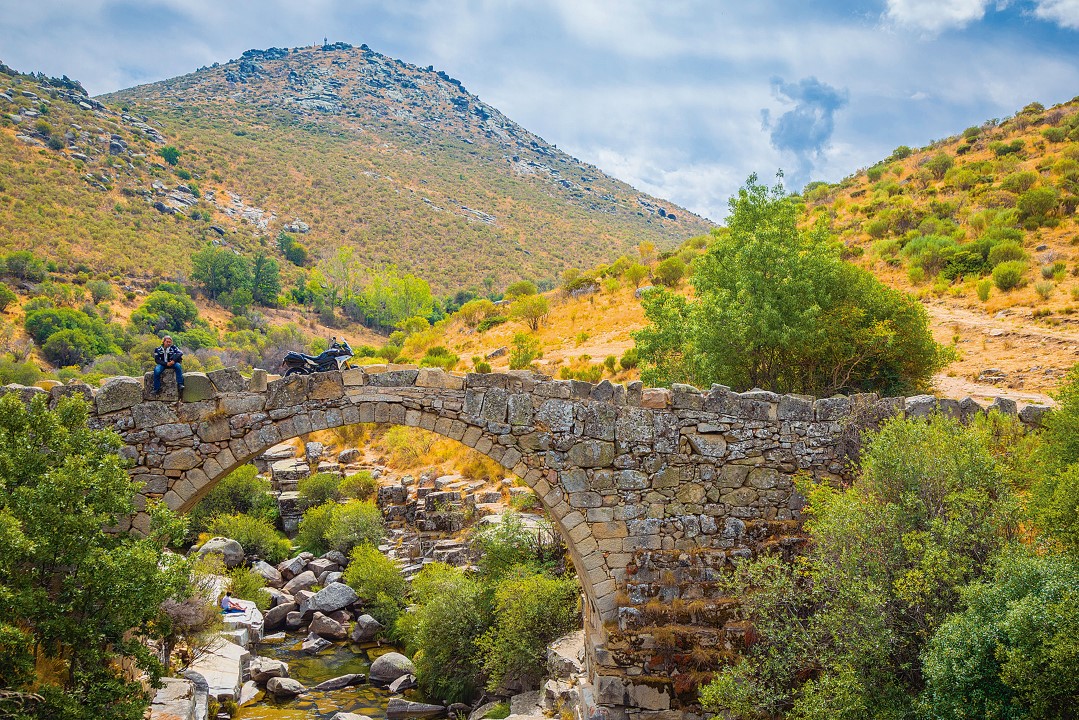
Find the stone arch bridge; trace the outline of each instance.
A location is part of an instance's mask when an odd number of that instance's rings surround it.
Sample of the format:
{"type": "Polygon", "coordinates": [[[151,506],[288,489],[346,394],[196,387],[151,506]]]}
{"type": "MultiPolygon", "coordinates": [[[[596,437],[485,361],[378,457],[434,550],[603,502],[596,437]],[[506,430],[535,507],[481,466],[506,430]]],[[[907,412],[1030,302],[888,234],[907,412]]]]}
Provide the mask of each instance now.
{"type": "MultiPolygon", "coordinates": [[[[486,455],[522,479],[535,492],[565,540],[582,584],[591,707],[605,707],[608,715],[653,716],[693,705],[701,668],[739,652],[745,629],[731,619],[732,599],[720,596],[714,581],[723,565],[767,548],[790,551],[801,543],[799,511],[803,504],[791,481],[799,471],[825,480],[843,477],[860,428],[896,413],[927,414],[936,409],[961,417],[982,410],[974,401],[955,402],[926,396],[881,399],[873,395],[818,399],[760,391],[736,393],[718,385],[705,394],[684,384],[668,389],[644,389],[638,381],[627,385],[556,380],[528,373],[450,375],[438,370],[380,367],[268,380],[260,370],[249,380],[232,369],[189,374],[183,403],[176,400],[174,380],[160,398],[150,395],[148,378],[111,378],[96,391],[77,385],[53,387],[52,396],[79,393],[93,401],[92,424],[117,430],[142,489],[130,528],[147,530],[146,499],[160,498],[173,508],[185,512],[229,472],[279,443],[311,432],[367,422],[417,426],[453,439],[486,455]]],[[[999,400],[995,405],[1015,413],[1015,406],[999,400]]]]}

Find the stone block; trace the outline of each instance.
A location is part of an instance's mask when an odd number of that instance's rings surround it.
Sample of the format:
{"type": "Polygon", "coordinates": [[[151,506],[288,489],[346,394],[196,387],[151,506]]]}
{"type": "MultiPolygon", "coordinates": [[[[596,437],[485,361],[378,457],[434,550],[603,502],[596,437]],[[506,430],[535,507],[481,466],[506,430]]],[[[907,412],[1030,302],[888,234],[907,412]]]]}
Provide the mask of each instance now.
{"type": "Polygon", "coordinates": [[[1017,414],[1017,405],[1016,401],[1007,398],[997,397],[989,407],[987,411],[991,412],[995,410],[1003,414],[1013,416],[1017,414]]]}
{"type": "Polygon", "coordinates": [[[568,400],[556,399],[551,399],[543,402],[535,413],[535,421],[538,426],[552,433],[568,433],[572,431],[574,420],[574,404],[568,400]]]}
{"type": "Polygon", "coordinates": [[[569,450],[566,457],[568,464],[580,467],[605,467],[610,466],[614,459],[615,453],[614,443],[594,440],[584,440],[576,443],[569,450]]]}
{"type": "Polygon", "coordinates": [[[460,376],[452,375],[440,369],[434,368],[420,368],[416,378],[415,385],[419,387],[458,390],[463,390],[465,386],[465,378],[460,376]]]}
{"type": "Polygon", "coordinates": [[[49,390],[50,400],[50,407],[54,409],[62,397],[77,396],[91,404],[94,404],[93,390],[88,384],[75,382],[72,382],[66,385],[55,386],[49,390]]]}
{"type": "Polygon", "coordinates": [[[1024,407],[1019,413],[1019,418],[1024,423],[1036,427],[1041,427],[1047,414],[1051,413],[1052,407],[1045,405],[1031,404],[1024,407]]]}
{"type": "Polygon", "coordinates": [[[227,417],[219,417],[203,422],[198,425],[197,433],[203,442],[219,442],[228,440],[230,437],[230,425],[227,417]]]}
{"type": "Polygon", "coordinates": [[[275,489],[284,492],[295,491],[299,481],[310,475],[310,468],[305,459],[294,458],[292,459],[274,461],[270,466],[272,483],[275,489]]]}
{"type": "Polygon", "coordinates": [[[657,409],[665,409],[669,407],[671,403],[671,395],[670,391],[664,388],[649,388],[642,391],[640,405],[642,408],[657,409]]]}
{"type": "Polygon", "coordinates": [[[820,398],[813,403],[816,420],[821,421],[832,421],[839,420],[849,415],[850,411],[850,402],[848,398],[841,396],[830,398],[820,398]]]}
{"type": "Polygon", "coordinates": [[[188,470],[197,466],[202,460],[194,450],[190,448],[182,448],[168,453],[164,457],[162,464],[163,470],[188,470]]]}
{"type": "Polygon", "coordinates": [[[308,390],[308,398],[312,400],[331,400],[341,398],[344,394],[343,380],[340,371],[316,373],[310,376],[308,390]]]}
{"type": "Polygon", "coordinates": [[[689,443],[695,453],[707,457],[712,457],[716,458],[725,456],[727,451],[727,443],[723,435],[713,434],[688,433],[687,436],[689,443]]]}
{"type": "Polygon", "coordinates": [[[267,386],[267,397],[265,405],[266,410],[289,407],[301,404],[307,399],[308,376],[300,375],[294,375],[289,377],[269,382],[267,386]]]}
{"type": "Polygon", "coordinates": [[[206,374],[216,391],[221,393],[230,392],[243,392],[247,390],[247,381],[236,368],[224,368],[212,371],[206,374]]]}
{"type": "Polygon", "coordinates": [[[251,377],[248,384],[248,389],[252,392],[264,392],[267,390],[268,380],[268,375],[265,369],[256,368],[252,370],[251,377]]]}
{"type": "Polygon", "coordinates": [[[367,385],[375,387],[405,387],[414,386],[418,375],[418,370],[413,370],[395,370],[374,374],[369,374],[365,381],[367,385]]]}
{"type": "Polygon", "coordinates": [[[132,415],[136,428],[145,429],[152,429],[160,425],[178,422],[178,417],[168,405],[162,402],[144,402],[132,407],[132,415]]]}
{"type": "Polygon", "coordinates": [[[931,414],[937,410],[937,400],[935,396],[931,395],[919,395],[906,398],[904,404],[904,412],[907,417],[925,417],[931,414]]]}
{"type": "Polygon", "coordinates": [[[962,399],[959,404],[960,410],[960,417],[963,422],[968,422],[976,415],[985,412],[985,409],[976,401],[969,396],[962,399]]]}
{"type": "Polygon", "coordinates": [[[95,396],[95,402],[97,413],[101,415],[132,407],[143,401],[143,383],[133,377],[115,377],[106,380],[98,390],[95,396]]]}

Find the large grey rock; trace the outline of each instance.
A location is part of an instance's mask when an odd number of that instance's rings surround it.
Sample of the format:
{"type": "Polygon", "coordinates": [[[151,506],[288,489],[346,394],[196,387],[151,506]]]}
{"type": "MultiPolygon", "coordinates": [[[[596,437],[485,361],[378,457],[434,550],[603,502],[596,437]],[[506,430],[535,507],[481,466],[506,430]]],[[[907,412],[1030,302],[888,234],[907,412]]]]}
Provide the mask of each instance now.
{"type": "Polygon", "coordinates": [[[310,475],[310,468],[306,461],[298,458],[281,460],[273,462],[270,467],[272,483],[275,490],[286,492],[297,490],[298,483],[310,475]]]}
{"type": "Polygon", "coordinates": [[[272,677],[289,677],[289,669],[288,664],[280,660],[266,657],[256,657],[251,662],[249,666],[249,675],[252,680],[261,685],[266,684],[272,677]]]}
{"type": "Polygon", "coordinates": [[[242,564],[245,558],[244,551],[242,547],[238,541],[229,538],[219,537],[214,537],[209,540],[200,547],[198,551],[198,555],[203,556],[212,553],[221,555],[227,568],[233,568],[242,564]]]}
{"type": "Polygon", "coordinates": [[[305,443],[305,455],[308,463],[316,463],[322,458],[325,452],[325,447],[322,442],[309,441],[305,443]]]}
{"type": "Polygon", "coordinates": [[[196,692],[194,684],[191,680],[174,678],[161,678],[162,687],[156,691],[150,709],[149,718],[167,718],[171,720],[195,720],[196,714],[196,692]]]}
{"type": "Polygon", "coordinates": [[[215,397],[216,393],[213,385],[205,373],[198,372],[184,372],[184,383],[183,402],[197,402],[211,399],[215,397]]]}
{"type": "Polygon", "coordinates": [[[276,606],[269,609],[264,615],[264,627],[268,630],[275,630],[285,625],[288,614],[297,611],[299,606],[294,602],[288,602],[276,606]]]}
{"type": "Polygon", "coordinates": [[[266,581],[267,585],[273,588],[280,588],[285,584],[280,571],[276,568],[263,560],[259,560],[252,564],[251,569],[259,575],[266,581]]]}
{"type": "Polygon", "coordinates": [[[421,703],[409,701],[402,698],[391,698],[387,703],[386,715],[389,720],[401,720],[409,718],[429,718],[441,715],[446,711],[444,706],[421,703]]]}
{"type": "Polygon", "coordinates": [[[1042,426],[1045,416],[1051,412],[1052,408],[1046,405],[1031,404],[1024,407],[1019,413],[1019,418],[1023,423],[1037,427],[1042,426]]]}
{"type": "Polygon", "coordinates": [[[340,623],[317,611],[313,617],[309,627],[310,632],[330,641],[337,641],[344,640],[348,635],[347,629],[340,623]]]}
{"type": "Polygon", "coordinates": [[[360,450],[353,448],[343,449],[338,455],[337,460],[339,464],[350,464],[359,462],[362,459],[363,455],[360,450]]]}
{"type": "Polygon", "coordinates": [[[358,617],[352,631],[350,638],[352,642],[361,643],[369,642],[373,641],[384,628],[384,626],[367,613],[358,617]]]}
{"type": "Polygon", "coordinates": [[[214,387],[219,393],[236,392],[242,392],[246,390],[247,382],[236,368],[224,368],[207,373],[207,376],[214,387]]]}
{"type": "Polygon", "coordinates": [[[306,566],[308,560],[301,555],[296,557],[283,561],[277,565],[277,569],[286,581],[291,579],[302,572],[306,566]]]}
{"type": "Polygon", "coordinates": [[[115,377],[106,380],[98,390],[95,397],[96,411],[100,415],[132,407],[143,400],[143,385],[138,379],[130,377],[115,377]]]}
{"type": "Polygon", "coordinates": [[[416,673],[415,667],[409,659],[400,653],[390,652],[379,657],[373,662],[369,670],[369,680],[371,684],[382,687],[387,686],[403,675],[416,673]]]}
{"type": "Polygon", "coordinates": [[[284,698],[293,697],[307,692],[307,688],[294,679],[281,677],[274,677],[269,680],[266,685],[266,691],[278,698],[284,698]]]}
{"type": "Polygon", "coordinates": [[[336,690],[363,683],[366,679],[366,676],[362,674],[348,674],[342,676],[336,677],[318,684],[312,689],[318,691],[327,691],[336,690]]]}
{"type": "Polygon", "coordinates": [[[317,583],[317,577],[311,572],[306,570],[286,582],[282,589],[286,592],[295,595],[298,591],[308,589],[317,583]]]}
{"type": "Polygon", "coordinates": [[[317,592],[308,604],[308,608],[315,612],[330,613],[349,606],[358,599],[356,592],[348,585],[337,581],[326,586],[317,592]]]}

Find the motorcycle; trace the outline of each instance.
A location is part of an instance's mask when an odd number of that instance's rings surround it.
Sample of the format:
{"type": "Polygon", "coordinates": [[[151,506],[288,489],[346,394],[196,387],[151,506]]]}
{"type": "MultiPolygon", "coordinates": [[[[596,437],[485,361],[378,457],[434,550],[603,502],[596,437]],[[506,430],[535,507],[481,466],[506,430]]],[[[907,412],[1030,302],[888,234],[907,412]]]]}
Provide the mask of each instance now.
{"type": "Polygon", "coordinates": [[[339,341],[333,337],[331,343],[327,350],[316,356],[290,351],[286,354],[282,362],[285,377],[300,374],[310,374],[345,369],[351,367],[348,361],[353,357],[353,351],[346,340],[339,341]]]}

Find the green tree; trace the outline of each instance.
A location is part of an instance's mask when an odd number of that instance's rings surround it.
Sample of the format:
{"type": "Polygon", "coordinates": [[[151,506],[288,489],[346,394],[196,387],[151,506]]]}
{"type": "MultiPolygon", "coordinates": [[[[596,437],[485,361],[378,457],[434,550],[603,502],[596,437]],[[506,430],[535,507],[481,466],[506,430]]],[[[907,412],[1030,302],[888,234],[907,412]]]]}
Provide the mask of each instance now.
{"type": "Polygon", "coordinates": [[[890,395],[922,387],[949,356],[932,340],[926,311],[916,300],[882,285],[868,273],[843,261],[821,225],[807,233],[798,229],[799,205],[778,185],[770,190],[752,178],[732,201],[728,234],[718,234],[693,269],[694,300],[687,300],[662,289],[650,292],[641,300],[650,324],[634,334],[646,383],[683,380],[704,388],[715,382],[739,389],[761,387],[777,391],[827,395],[840,390],[873,390],[890,395]]]}
{"type": "Polygon", "coordinates": [[[635,289],[640,287],[641,282],[648,277],[649,271],[645,265],[638,263],[631,263],[626,269],[623,275],[627,282],[632,283],[635,289]]]}
{"type": "Polygon", "coordinates": [[[265,253],[260,251],[254,257],[251,267],[251,291],[254,302],[266,307],[276,307],[280,293],[281,295],[280,270],[277,261],[269,257],[265,253]]]}
{"type": "Polygon", "coordinates": [[[274,523],[277,518],[277,503],[271,491],[270,481],[259,477],[255,465],[245,465],[238,468],[219,481],[188,514],[190,539],[207,529],[211,520],[218,516],[242,513],[274,523]]]}
{"type": "Polygon", "coordinates": [[[161,290],[155,290],[149,294],[140,306],[131,316],[131,325],[138,332],[156,334],[162,332],[181,332],[197,319],[198,309],[192,299],[185,294],[177,294],[161,290]]]}
{"type": "Polygon", "coordinates": [[[160,607],[167,599],[183,597],[187,591],[187,564],[176,556],[163,554],[164,544],[182,527],[163,505],[150,506],[153,519],[149,538],[105,532],[134,510],[132,500],[139,486],[124,471],[117,451],[122,443],[114,432],[88,430],[88,406],[79,399],[65,398],[51,411],[45,398],[35,398],[28,407],[11,394],[0,399],[0,600],[7,609],[0,627],[0,665],[6,691],[36,691],[43,699],[24,714],[0,697],[0,713],[7,717],[65,717],[80,720],[141,720],[150,702],[140,683],[126,680],[119,671],[119,658],[126,654],[155,681],[162,667],[140,638],[155,635],[168,623],[160,607]],[[52,666],[53,672],[33,678],[34,653],[42,667],[52,666]]]}
{"type": "Polygon", "coordinates": [[[507,288],[504,294],[505,298],[511,300],[521,296],[534,295],[538,293],[538,288],[534,283],[528,280],[521,280],[510,284],[507,288]]]}
{"type": "Polygon", "coordinates": [[[684,276],[686,271],[686,265],[682,260],[675,256],[666,259],[660,262],[656,267],[654,271],[654,275],[657,281],[663,285],[673,287],[677,286],[684,276]]]}
{"type": "Polygon", "coordinates": [[[63,329],[51,334],[42,348],[43,353],[50,362],[59,367],[76,366],[81,366],[91,361],[97,355],[94,351],[95,342],[93,337],[81,329],[63,329]]]}
{"type": "Polygon", "coordinates": [[[514,300],[510,307],[510,317],[524,321],[532,331],[538,330],[539,326],[548,315],[550,311],[549,303],[546,297],[542,295],[535,294],[531,295],[523,295],[514,300]]]}
{"type": "Polygon", "coordinates": [[[954,164],[954,159],[946,153],[941,152],[926,161],[925,166],[938,180],[943,178],[947,172],[954,164]]]}
{"type": "Polygon", "coordinates": [[[509,358],[510,369],[527,369],[531,367],[532,363],[542,355],[539,340],[525,333],[518,333],[514,335],[509,358]]]}
{"type": "Polygon", "coordinates": [[[193,254],[191,259],[193,267],[191,278],[202,286],[203,290],[215,301],[220,294],[243,288],[249,288],[251,281],[250,269],[243,257],[228,249],[208,245],[201,250],[193,254]]]}
{"type": "Polygon", "coordinates": [[[161,157],[171,166],[176,166],[182,153],[174,146],[169,145],[158,149],[157,154],[161,157]]]}

